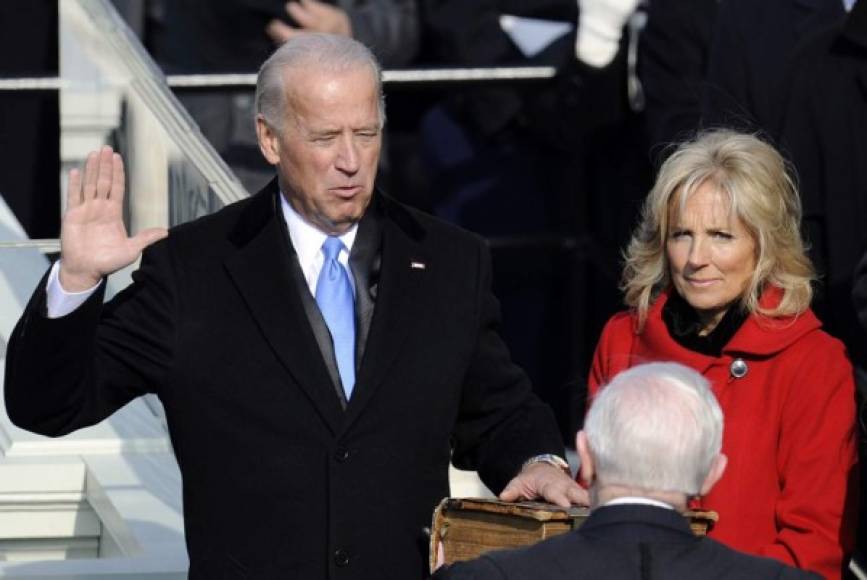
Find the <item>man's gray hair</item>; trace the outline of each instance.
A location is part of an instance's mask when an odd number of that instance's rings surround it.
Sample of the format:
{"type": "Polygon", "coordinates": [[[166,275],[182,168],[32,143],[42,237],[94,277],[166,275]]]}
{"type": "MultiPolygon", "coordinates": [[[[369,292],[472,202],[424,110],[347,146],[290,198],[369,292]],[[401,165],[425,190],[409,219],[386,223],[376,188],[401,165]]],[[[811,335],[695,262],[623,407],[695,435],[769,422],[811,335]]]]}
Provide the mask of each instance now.
{"type": "Polygon", "coordinates": [[[368,66],[376,84],[380,128],[385,124],[385,105],[381,77],[381,67],[372,52],[360,42],[345,36],[320,33],[304,33],[289,40],[282,45],[263,63],[258,73],[255,100],[257,114],[261,114],[267,124],[277,132],[282,131],[286,115],[286,71],[308,67],[312,69],[339,72],[344,72],[368,66]]]}
{"type": "Polygon", "coordinates": [[[622,485],[650,491],[680,492],[689,495],[698,495],[715,457],[720,453],[722,441],[723,415],[706,379],[693,370],[677,363],[649,363],[636,366],[617,375],[596,397],[585,420],[584,430],[595,465],[600,485],[622,485]]]}

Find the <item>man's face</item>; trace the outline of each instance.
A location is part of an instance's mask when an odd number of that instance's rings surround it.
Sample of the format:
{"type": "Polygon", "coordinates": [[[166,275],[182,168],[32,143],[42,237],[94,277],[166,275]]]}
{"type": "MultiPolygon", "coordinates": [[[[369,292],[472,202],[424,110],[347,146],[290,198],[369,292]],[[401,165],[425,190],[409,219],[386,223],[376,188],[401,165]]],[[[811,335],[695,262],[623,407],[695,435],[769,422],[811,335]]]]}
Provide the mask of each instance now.
{"type": "Polygon", "coordinates": [[[276,166],[281,187],[290,204],[307,221],[327,234],[341,234],[361,219],[371,199],[381,146],[381,131],[379,115],[377,86],[371,70],[365,67],[340,72],[315,70],[312,65],[285,73],[286,103],[282,131],[278,134],[261,119],[256,119],[260,147],[268,162],[276,166]]]}

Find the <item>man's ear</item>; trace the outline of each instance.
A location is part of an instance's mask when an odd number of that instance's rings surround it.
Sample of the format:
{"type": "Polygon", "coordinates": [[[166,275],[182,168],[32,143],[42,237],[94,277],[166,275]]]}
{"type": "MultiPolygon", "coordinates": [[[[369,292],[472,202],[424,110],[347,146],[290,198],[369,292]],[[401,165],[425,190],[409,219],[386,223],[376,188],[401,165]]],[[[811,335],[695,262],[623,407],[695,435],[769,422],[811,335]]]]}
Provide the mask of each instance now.
{"type": "Polygon", "coordinates": [[[576,440],[576,448],[580,461],[579,475],[582,481],[588,486],[592,484],[595,478],[595,467],[593,459],[589,449],[586,435],[582,429],[577,433],[576,440]]]}
{"type": "Polygon", "coordinates": [[[275,130],[267,123],[262,115],[258,114],[256,117],[256,130],[258,143],[260,150],[268,163],[272,165],[277,165],[280,160],[280,141],[279,136],[275,130]]]}
{"type": "Polygon", "coordinates": [[[726,455],[720,453],[713,460],[709,471],[702,485],[700,493],[702,496],[706,495],[719,480],[722,476],[727,466],[727,459],[726,455]]]}

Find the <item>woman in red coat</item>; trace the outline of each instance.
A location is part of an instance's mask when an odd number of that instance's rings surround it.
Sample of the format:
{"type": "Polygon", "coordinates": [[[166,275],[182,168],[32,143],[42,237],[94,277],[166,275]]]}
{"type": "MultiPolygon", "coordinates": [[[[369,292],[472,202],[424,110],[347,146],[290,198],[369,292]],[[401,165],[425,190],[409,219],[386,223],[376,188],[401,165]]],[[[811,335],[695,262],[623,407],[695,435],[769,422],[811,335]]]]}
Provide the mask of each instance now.
{"type": "Polygon", "coordinates": [[[622,285],[629,310],[615,315],[606,325],[597,347],[590,376],[590,396],[622,370],[647,361],[677,361],[698,370],[710,381],[725,415],[723,450],[730,460],[727,472],[715,488],[697,506],[719,512],[720,519],[710,535],[734,548],[769,557],[834,578],[840,578],[853,546],[856,487],[855,400],[852,369],[842,344],[822,331],[820,322],[809,308],[814,272],[799,235],[801,211],[797,191],[778,152],[755,137],[726,131],[712,131],[680,146],[665,162],[643,208],[642,217],[626,252],[622,285]]]}

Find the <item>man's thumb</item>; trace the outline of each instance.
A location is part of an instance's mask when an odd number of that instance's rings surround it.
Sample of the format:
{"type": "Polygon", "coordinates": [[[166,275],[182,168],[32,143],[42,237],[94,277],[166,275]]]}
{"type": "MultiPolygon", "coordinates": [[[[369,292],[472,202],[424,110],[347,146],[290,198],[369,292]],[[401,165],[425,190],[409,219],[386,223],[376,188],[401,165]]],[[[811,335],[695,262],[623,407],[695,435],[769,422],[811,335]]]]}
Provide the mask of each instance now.
{"type": "Polygon", "coordinates": [[[168,230],[165,228],[150,228],[137,233],[131,240],[132,244],[136,247],[138,252],[142,251],[148,246],[168,236],[168,230]]]}

